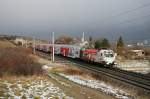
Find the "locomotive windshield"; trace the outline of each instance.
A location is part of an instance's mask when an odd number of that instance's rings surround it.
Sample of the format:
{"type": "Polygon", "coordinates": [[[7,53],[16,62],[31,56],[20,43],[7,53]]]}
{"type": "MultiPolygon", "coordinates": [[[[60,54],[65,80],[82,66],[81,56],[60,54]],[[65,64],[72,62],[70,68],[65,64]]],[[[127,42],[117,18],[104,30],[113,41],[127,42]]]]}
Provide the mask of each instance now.
{"type": "Polygon", "coordinates": [[[114,57],[114,54],[110,52],[105,52],[104,55],[106,57],[114,57]]]}

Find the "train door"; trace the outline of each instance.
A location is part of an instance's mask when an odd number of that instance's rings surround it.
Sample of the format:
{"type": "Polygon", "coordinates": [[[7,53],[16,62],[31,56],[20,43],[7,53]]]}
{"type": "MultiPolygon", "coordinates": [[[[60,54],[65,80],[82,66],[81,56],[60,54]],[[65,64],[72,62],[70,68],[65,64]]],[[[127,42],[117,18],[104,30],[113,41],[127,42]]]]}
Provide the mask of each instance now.
{"type": "Polygon", "coordinates": [[[74,54],[75,52],[75,58],[80,58],[80,48],[78,47],[76,48],[74,54]]]}

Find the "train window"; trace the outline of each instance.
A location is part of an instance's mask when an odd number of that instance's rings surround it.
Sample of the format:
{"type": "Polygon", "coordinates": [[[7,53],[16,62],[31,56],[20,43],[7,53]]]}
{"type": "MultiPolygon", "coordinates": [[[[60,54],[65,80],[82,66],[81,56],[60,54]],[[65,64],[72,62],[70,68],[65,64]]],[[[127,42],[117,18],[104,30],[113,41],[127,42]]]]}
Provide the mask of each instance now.
{"type": "Polygon", "coordinates": [[[113,54],[105,54],[105,57],[113,57],[113,54]]]}

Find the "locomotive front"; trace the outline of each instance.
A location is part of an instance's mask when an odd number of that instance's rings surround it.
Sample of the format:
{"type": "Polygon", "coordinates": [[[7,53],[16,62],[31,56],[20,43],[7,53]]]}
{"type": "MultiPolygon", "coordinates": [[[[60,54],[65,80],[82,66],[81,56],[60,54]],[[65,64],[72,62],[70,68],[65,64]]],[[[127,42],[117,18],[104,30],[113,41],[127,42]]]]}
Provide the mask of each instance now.
{"type": "Polygon", "coordinates": [[[109,64],[109,66],[112,65],[117,64],[115,62],[116,54],[111,50],[101,50],[102,57],[104,62],[106,63],[104,64],[108,66],[109,64]]]}

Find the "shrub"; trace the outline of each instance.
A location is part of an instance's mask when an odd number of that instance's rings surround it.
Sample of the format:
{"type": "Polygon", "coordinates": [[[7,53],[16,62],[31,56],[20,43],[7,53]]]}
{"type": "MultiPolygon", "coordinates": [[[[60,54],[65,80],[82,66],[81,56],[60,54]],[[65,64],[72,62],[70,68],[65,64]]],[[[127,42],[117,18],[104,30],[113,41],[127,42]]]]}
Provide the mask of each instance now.
{"type": "Polygon", "coordinates": [[[36,63],[33,58],[30,57],[30,54],[33,52],[29,49],[21,48],[1,48],[0,51],[0,76],[7,75],[17,75],[15,76],[22,75],[20,76],[25,75],[25,76],[28,75],[41,74],[43,73],[41,68],[40,64],[36,63]]]}
{"type": "Polygon", "coordinates": [[[65,73],[72,75],[83,75],[85,73],[79,69],[75,68],[67,68],[65,71],[65,73]]]}

